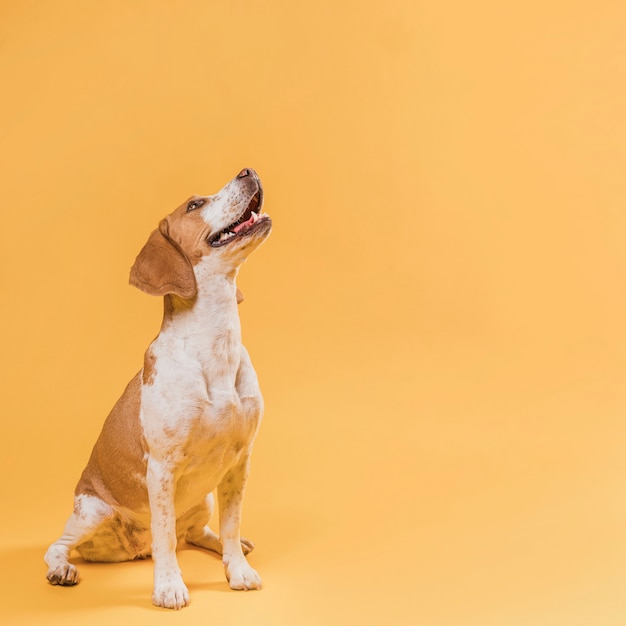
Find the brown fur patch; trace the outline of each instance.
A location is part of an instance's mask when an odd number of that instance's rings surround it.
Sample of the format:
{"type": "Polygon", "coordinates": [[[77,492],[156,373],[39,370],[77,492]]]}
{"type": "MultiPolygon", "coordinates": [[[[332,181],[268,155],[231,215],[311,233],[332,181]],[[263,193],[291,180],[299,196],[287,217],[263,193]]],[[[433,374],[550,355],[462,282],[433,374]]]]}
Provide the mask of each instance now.
{"type": "Polygon", "coordinates": [[[149,348],[145,354],[144,359],[144,363],[142,379],[144,385],[153,385],[154,377],[156,373],[156,357],[149,348]]]}
{"type": "Polygon", "coordinates": [[[191,265],[195,265],[201,260],[204,255],[209,254],[211,250],[207,243],[207,239],[210,233],[210,229],[202,217],[202,211],[195,211],[188,213],[186,209],[187,201],[164,219],[167,224],[168,237],[179,246],[186,256],[191,265]]]}
{"type": "Polygon", "coordinates": [[[144,438],[139,416],[141,388],[141,378],[138,372],[131,381],[105,421],[102,431],[94,447],[88,463],[76,487],[75,494],[95,495],[105,502],[115,506],[122,506],[135,511],[148,510],[148,498],[145,480],[147,470],[146,463],[147,446],[144,438]]]}

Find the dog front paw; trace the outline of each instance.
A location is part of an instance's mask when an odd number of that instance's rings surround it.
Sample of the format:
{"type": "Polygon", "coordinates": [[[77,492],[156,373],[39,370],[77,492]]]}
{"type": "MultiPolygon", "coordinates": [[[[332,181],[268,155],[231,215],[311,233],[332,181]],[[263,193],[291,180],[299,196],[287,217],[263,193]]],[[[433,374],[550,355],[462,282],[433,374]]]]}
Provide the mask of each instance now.
{"type": "Polygon", "coordinates": [[[246,590],[261,589],[261,579],[258,573],[246,562],[235,564],[230,564],[226,565],[226,576],[231,589],[238,590],[246,590]]]}
{"type": "Polygon", "coordinates": [[[152,599],[154,605],[160,607],[178,610],[189,605],[189,593],[187,588],[179,575],[164,574],[156,577],[152,599]]]}
{"type": "Polygon", "coordinates": [[[68,563],[52,568],[50,568],[47,574],[47,579],[52,585],[71,586],[76,585],[79,581],[78,569],[72,564],[68,563]]]}

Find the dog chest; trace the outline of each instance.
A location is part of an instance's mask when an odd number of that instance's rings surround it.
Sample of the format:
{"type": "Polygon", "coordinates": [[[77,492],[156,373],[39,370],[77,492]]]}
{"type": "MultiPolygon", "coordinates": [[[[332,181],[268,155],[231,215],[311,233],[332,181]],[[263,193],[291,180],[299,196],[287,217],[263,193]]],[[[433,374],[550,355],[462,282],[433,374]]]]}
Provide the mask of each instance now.
{"type": "Polygon", "coordinates": [[[230,430],[224,430],[220,428],[209,428],[205,426],[196,430],[183,447],[179,465],[175,472],[178,476],[176,492],[177,508],[185,509],[216,488],[229,470],[236,466],[250,449],[253,433],[248,429],[243,429],[236,427],[230,430]]]}

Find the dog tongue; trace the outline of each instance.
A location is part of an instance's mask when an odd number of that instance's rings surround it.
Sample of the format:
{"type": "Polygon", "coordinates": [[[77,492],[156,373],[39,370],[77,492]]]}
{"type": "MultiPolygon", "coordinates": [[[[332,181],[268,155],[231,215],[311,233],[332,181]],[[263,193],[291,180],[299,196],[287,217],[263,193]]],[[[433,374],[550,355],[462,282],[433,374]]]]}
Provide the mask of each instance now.
{"type": "Polygon", "coordinates": [[[253,212],[251,215],[250,219],[235,226],[233,230],[236,234],[237,233],[243,229],[248,227],[252,225],[256,220],[256,214],[253,212]]]}

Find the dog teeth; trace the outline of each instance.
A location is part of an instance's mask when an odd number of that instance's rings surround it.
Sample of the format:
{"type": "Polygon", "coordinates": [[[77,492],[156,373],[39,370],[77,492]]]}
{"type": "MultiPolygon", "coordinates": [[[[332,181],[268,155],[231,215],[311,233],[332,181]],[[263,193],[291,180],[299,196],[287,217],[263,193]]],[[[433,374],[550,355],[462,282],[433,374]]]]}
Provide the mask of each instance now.
{"type": "MultiPolygon", "coordinates": [[[[244,221],[242,216],[241,218],[228,227],[224,229],[216,240],[217,242],[222,243],[237,235],[237,234],[241,229],[235,231],[230,229],[236,228],[238,226],[244,221]]],[[[250,227],[262,218],[266,218],[269,217],[267,213],[263,212],[257,213],[251,210],[251,216],[246,222],[250,227]]]]}
{"type": "Polygon", "coordinates": [[[219,238],[219,242],[225,241],[235,235],[235,233],[231,232],[222,232],[219,238]]]}

